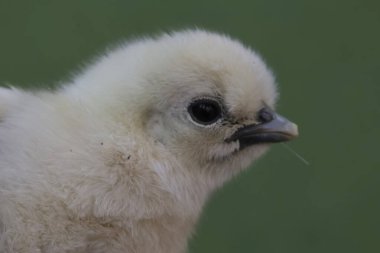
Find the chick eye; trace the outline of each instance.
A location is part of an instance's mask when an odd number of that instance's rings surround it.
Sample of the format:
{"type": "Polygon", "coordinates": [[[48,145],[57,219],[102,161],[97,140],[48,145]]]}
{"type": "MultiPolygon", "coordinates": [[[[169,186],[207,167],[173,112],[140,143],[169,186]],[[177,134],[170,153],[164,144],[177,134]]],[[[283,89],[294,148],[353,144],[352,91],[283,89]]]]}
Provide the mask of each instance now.
{"type": "Polygon", "coordinates": [[[188,110],[189,113],[192,119],[196,122],[203,125],[209,125],[216,122],[222,115],[222,110],[218,102],[210,99],[200,99],[194,101],[189,105],[188,110]]]}

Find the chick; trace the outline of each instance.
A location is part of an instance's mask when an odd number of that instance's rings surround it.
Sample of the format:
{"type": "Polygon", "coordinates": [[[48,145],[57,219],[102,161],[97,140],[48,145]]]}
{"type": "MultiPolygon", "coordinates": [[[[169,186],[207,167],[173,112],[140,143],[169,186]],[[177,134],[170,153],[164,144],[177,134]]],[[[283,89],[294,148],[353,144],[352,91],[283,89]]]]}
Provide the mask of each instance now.
{"type": "Polygon", "coordinates": [[[102,56],[71,82],[52,92],[30,92],[14,89],[0,88],[0,252],[90,252],[180,253],[186,251],[187,240],[191,235],[204,204],[212,192],[240,171],[246,168],[266,151],[270,143],[290,140],[298,135],[297,126],[274,112],[277,94],[273,76],[258,55],[238,42],[226,36],[199,30],[189,30],[136,41],[124,45],[102,56]]]}

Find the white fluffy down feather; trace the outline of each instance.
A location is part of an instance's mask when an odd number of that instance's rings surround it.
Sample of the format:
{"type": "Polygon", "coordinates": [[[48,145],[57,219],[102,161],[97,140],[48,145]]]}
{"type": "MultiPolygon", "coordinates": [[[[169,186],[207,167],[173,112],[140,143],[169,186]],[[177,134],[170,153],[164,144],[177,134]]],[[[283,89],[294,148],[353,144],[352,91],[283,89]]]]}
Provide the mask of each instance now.
{"type": "Polygon", "coordinates": [[[297,126],[275,113],[276,89],[273,76],[257,54],[226,36],[198,30],[189,30],[131,42],[105,54],[71,82],[54,91],[40,91],[32,92],[15,89],[0,88],[0,252],[31,252],[152,253],[178,253],[186,251],[186,245],[205,202],[213,191],[264,153],[269,143],[289,140],[297,135],[297,126]]]}

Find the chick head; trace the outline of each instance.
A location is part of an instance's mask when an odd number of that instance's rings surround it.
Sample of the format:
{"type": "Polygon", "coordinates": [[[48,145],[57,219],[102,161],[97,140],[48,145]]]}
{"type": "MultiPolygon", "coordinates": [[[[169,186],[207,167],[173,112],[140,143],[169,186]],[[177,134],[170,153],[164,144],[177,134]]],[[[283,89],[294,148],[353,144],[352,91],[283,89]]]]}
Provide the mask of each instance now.
{"type": "Polygon", "coordinates": [[[290,140],[298,134],[296,125],[278,115],[274,111],[277,95],[274,77],[261,58],[255,52],[227,36],[196,30],[163,35],[155,39],[147,39],[130,44],[109,54],[77,82],[94,84],[86,94],[90,97],[95,96],[102,106],[107,108],[107,113],[124,122],[133,133],[151,141],[152,145],[166,149],[181,166],[192,173],[205,172],[212,175],[220,175],[220,182],[224,181],[240,170],[247,167],[267,150],[270,143],[290,140]]]}

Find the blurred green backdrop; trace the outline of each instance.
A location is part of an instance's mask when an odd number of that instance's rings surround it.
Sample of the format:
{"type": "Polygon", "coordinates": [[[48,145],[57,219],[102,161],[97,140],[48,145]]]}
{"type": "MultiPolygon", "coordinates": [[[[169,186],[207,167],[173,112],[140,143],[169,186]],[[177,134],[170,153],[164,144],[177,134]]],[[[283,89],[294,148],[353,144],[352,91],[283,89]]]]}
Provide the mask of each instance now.
{"type": "Polygon", "coordinates": [[[50,87],[58,84],[84,63],[110,45],[122,40],[142,35],[183,28],[199,27],[227,33],[259,51],[276,73],[281,92],[278,110],[300,125],[301,138],[289,144],[311,163],[307,166],[281,145],[274,146],[272,150],[252,168],[234,180],[215,195],[206,208],[196,234],[190,245],[190,253],[215,252],[221,253],[242,252],[278,253],[317,252],[380,252],[380,156],[378,147],[380,139],[380,1],[368,0],[307,1],[303,0],[201,1],[171,1],[61,0],[0,0],[0,83],[28,87],[50,87]]]}

